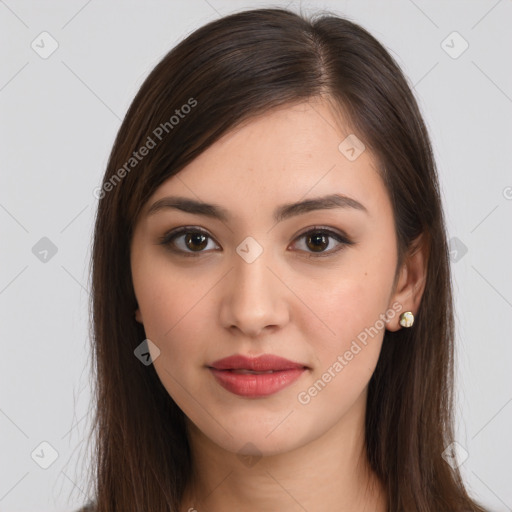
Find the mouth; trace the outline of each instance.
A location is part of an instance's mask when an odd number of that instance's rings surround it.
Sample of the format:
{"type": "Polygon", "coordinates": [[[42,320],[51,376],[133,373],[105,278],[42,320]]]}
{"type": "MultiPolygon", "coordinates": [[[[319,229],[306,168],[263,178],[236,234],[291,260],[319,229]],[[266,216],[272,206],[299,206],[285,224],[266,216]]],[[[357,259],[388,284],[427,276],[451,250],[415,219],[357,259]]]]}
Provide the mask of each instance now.
{"type": "Polygon", "coordinates": [[[261,371],[257,371],[245,369],[226,369],[224,370],[219,370],[221,371],[225,371],[238,374],[250,374],[257,375],[275,373],[281,371],[287,371],[285,370],[275,370],[261,371]]]}
{"type": "Polygon", "coordinates": [[[236,395],[249,398],[259,398],[268,396],[278,392],[291,384],[310,368],[303,364],[272,355],[265,354],[256,358],[251,358],[241,355],[236,355],[221,359],[207,366],[219,384],[225,389],[236,395]]]}
{"type": "Polygon", "coordinates": [[[264,354],[257,357],[248,357],[240,354],[236,354],[213,362],[209,367],[219,370],[243,371],[261,373],[275,372],[300,368],[309,368],[305,364],[289,360],[282,357],[270,354],[264,354]]]}

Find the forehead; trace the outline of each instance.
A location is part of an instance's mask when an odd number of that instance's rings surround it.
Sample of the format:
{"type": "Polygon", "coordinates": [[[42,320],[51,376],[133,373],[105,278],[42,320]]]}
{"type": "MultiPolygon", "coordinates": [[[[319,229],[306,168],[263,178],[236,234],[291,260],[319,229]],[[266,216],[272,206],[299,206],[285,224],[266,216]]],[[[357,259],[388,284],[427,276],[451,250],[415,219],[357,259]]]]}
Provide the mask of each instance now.
{"type": "Polygon", "coordinates": [[[154,193],[147,206],[168,195],[179,195],[211,203],[221,204],[237,213],[248,213],[263,209],[273,209],[276,205],[334,193],[344,194],[364,204],[368,202],[377,208],[388,201],[387,192],[378,171],[376,160],[364,146],[363,138],[354,134],[344,120],[330,108],[327,103],[319,101],[309,101],[303,103],[279,108],[248,120],[218,140],[177,174],[164,182],[154,193]]]}

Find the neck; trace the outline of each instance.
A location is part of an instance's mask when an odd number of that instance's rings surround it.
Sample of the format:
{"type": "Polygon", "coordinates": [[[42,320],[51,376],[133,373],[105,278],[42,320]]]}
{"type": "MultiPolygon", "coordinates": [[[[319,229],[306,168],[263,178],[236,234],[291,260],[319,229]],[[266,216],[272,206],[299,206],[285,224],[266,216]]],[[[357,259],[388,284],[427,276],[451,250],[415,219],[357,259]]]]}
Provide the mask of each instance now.
{"type": "Polygon", "coordinates": [[[288,512],[302,511],[315,512],[334,510],[341,512],[386,512],[386,496],[384,487],[370,467],[367,459],[364,441],[364,408],[343,419],[320,438],[285,453],[259,457],[244,457],[223,449],[214,443],[189,422],[189,437],[193,460],[193,474],[182,501],[182,512],[219,512],[227,510],[243,510],[247,512],[269,512],[277,510],[288,512]]]}

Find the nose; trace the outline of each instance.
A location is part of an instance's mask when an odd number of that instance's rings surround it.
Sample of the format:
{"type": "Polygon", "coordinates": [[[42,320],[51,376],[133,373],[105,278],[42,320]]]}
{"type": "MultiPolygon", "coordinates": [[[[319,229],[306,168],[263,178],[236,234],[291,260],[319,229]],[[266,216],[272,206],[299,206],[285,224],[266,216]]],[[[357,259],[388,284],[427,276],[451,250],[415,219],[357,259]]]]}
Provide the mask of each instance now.
{"type": "Polygon", "coordinates": [[[227,274],[224,286],[220,312],[222,325],[233,332],[237,330],[250,337],[257,337],[266,331],[270,332],[284,326],[289,321],[289,305],[285,295],[290,292],[276,276],[277,272],[272,266],[263,253],[257,260],[249,264],[236,254],[234,256],[234,268],[227,274]]]}

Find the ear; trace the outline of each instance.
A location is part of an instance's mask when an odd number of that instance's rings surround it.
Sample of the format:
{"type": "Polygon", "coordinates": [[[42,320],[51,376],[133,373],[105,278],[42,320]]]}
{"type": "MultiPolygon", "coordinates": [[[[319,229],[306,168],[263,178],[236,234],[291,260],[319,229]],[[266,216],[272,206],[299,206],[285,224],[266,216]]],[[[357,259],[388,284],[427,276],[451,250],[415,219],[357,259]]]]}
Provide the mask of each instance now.
{"type": "Polygon", "coordinates": [[[402,265],[399,271],[398,278],[393,292],[390,299],[389,308],[396,303],[400,304],[401,308],[398,315],[396,315],[387,322],[386,327],[388,331],[396,331],[402,328],[399,322],[400,314],[404,312],[409,311],[416,315],[419,309],[426,282],[428,255],[428,245],[425,235],[421,234],[418,238],[415,239],[405,257],[402,265]]]}

